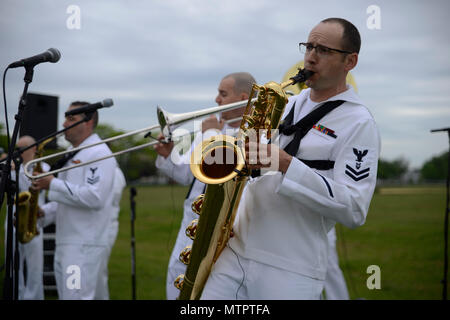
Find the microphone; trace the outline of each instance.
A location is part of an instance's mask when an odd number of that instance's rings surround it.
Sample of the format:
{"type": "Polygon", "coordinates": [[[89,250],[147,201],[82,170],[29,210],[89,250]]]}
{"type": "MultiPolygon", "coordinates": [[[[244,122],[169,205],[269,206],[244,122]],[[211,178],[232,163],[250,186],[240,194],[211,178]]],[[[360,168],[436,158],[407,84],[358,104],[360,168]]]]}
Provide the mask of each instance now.
{"type": "Polygon", "coordinates": [[[9,68],[26,67],[33,67],[38,64],[40,63],[47,62],[55,63],[59,60],[61,56],[60,52],[56,49],[55,48],[51,48],[46,51],[40,54],[11,63],[8,67],[9,68]]]}
{"type": "Polygon", "coordinates": [[[83,113],[88,113],[93,112],[100,108],[109,107],[113,105],[113,100],[111,99],[104,99],[103,101],[91,104],[84,105],[84,106],[73,109],[66,112],[65,111],[65,116],[75,115],[83,113]]]}

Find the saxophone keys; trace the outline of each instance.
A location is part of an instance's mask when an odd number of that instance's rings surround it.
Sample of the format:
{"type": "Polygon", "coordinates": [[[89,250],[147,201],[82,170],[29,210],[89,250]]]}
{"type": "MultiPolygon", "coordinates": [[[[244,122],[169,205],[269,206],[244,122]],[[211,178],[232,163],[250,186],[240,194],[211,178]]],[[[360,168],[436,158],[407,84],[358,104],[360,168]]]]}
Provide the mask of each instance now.
{"type": "Polygon", "coordinates": [[[179,275],[176,279],[175,278],[174,285],[175,287],[180,290],[182,289],[184,281],[184,274],[179,275]]]}
{"type": "Polygon", "coordinates": [[[191,249],[191,245],[187,245],[182,251],[179,256],[179,259],[183,264],[188,265],[190,261],[191,249]]]}
{"type": "Polygon", "coordinates": [[[194,201],[191,206],[193,212],[199,215],[201,211],[204,199],[205,194],[200,194],[194,201]]]}
{"type": "Polygon", "coordinates": [[[186,235],[187,236],[192,240],[196,239],[195,238],[196,233],[198,224],[198,219],[194,219],[188,226],[185,231],[186,235]]]}

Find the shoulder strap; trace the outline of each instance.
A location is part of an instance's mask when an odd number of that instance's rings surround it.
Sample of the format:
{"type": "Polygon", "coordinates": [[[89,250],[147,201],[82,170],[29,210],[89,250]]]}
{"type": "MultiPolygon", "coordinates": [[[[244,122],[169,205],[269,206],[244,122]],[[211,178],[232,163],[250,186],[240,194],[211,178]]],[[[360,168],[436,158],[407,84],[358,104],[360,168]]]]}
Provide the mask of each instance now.
{"type": "Polygon", "coordinates": [[[51,166],[50,170],[52,171],[55,170],[62,168],[65,164],[75,156],[80,150],[78,150],[78,151],[66,153],[64,156],[51,166]]]}
{"type": "Polygon", "coordinates": [[[295,101],[290,111],[281,124],[280,123],[278,130],[279,128],[280,132],[284,131],[286,127],[292,125],[293,120],[294,116],[295,108],[296,101],[295,101]]]}

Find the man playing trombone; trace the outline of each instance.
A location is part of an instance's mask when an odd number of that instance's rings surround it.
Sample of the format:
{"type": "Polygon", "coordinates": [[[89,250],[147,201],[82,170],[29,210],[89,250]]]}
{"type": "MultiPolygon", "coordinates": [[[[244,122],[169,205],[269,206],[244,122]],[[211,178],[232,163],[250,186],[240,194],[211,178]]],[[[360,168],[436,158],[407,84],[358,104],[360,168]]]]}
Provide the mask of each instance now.
{"type": "MultiPolygon", "coordinates": [[[[112,189],[117,162],[113,157],[87,165],[75,168],[59,173],[58,177],[51,175],[33,181],[33,187],[39,190],[44,189],[48,190],[48,199],[51,201],[42,207],[47,224],[54,218],[56,224],[54,268],[59,299],[94,299],[98,284],[102,282],[97,280],[108,257],[108,233],[114,193],[112,189]]],[[[91,116],[90,120],[81,123],[65,132],[65,137],[71,144],[70,149],[88,145],[101,141],[94,131],[98,121],[98,112],[89,115],[79,114],[67,116],[63,126],[66,128],[78,121],[82,120],[84,116],[91,116]]],[[[63,167],[85,162],[112,154],[107,144],[100,144],[89,148],[82,149],[74,154],[68,153],[63,167]]],[[[69,110],[78,108],[88,103],[76,101],[70,105],[69,110]]]]}
{"type": "MultiPolygon", "coordinates": [[[[179,256],[182,250],[187,246],[192,244],[192,241],[186,236],[185,231],[190,222],[198,217],[192,210],[191,206],[196,197],[205,192],[206,185],[193,177],[189,167],[191,154],[193,150],[202,139],[206,139],[221,132],[236,133],[242,119],[233,120],[242,116],[245,106],[237,109],[222,112],[219,120],[213,115],[202,122],[202,132],[197,135],[193,142],[190,151],[181,156],[173,153],[178,152],[172,143],[160,143],[154,146],[158,154],[156,162],[156,167],[173,179],[178,183],[186,185],[191,184],[189,191],[184,202],[183,217],[174,247],[169,262],[166,283],[166,295],[168,300],[175,300],[179,295],[179,291],[174,285],[175,279],[186,271],[186,265],[179,261],[179,256]]],[[[225,76],[221,81],[218,88],[218,94],[215,101],[220,106],[244,100],[248,100],[251,90],[252,84],[256,82],[251,74],[244,72],[237,72],[225,76]]]]}

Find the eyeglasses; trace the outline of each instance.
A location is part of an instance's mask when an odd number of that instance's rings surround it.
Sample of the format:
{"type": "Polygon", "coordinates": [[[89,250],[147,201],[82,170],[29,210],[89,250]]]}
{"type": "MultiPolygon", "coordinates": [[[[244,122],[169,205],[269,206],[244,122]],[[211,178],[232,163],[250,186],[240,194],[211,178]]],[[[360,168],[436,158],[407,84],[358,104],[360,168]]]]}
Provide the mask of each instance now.
{"type": "Polygon", "coordinates": [[[300,42],[299,45],[300,52],[305,53],[309,53],[314,49],[315,49],[317,54],[323,56],[330,55],[333,51],[346,54],[351,54],[352,52],[327,47],[322,45],[318,45],[314,46],[313,44],[309,43],[304,43],[300,42]]]}

